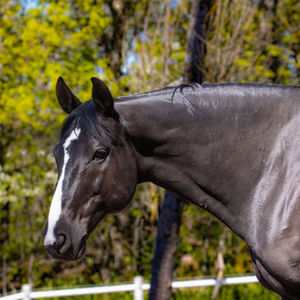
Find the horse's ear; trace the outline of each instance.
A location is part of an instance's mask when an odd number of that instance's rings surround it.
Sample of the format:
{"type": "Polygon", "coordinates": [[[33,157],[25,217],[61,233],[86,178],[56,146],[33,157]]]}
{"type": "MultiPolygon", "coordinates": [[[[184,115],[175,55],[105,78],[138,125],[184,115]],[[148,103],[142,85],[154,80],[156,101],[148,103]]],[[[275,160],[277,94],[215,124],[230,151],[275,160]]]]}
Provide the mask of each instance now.
{"type": "Polygon", "coordinates": [[[114,103],[113,98],[108,88],[105,84],[104,82],[97,78],[93,77],[91,79],[93,85],[92,94],[92,98],[94,102],[96,105],[98,111],[104,114],[109,115],[113,112],[114,108],[114,103]]]}
{"type": "Polygon", "coordinates": [[[57,81],[56,88],[56,92],[57,98],[62,109],[68,114],[69,114],[75,109],[79,106],[81,105],[81,101],[74,95],[65,83],[62,77],[59,77],[57,81]]]}

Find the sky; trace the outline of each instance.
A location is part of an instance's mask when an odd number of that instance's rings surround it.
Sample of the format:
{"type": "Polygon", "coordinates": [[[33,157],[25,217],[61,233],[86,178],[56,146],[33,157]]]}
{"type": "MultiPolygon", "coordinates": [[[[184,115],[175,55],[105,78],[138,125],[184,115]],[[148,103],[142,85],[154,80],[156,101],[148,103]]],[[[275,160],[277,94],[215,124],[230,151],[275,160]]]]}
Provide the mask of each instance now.
{"type": "Polygon", "coordinates": [[[24,7],[27,12],[30,8],[37,7],[39,5],[38,0],[21,0],[21,3],[24,7]]]}

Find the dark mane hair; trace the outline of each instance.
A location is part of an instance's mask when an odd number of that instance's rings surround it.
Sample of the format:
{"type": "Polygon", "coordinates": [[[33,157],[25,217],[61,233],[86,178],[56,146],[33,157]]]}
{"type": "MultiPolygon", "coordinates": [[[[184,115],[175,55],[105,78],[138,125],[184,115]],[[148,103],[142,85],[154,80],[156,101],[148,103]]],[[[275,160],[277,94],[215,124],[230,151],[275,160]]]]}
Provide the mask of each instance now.
{"type": "MultiPolygon", "coordinates": [[[[86,102],[81,105],[69,115],[63,123],[60,135],[62,137],[69,127],[72,125],[72,129],[77,127],[85,129],[89,133],[96,139],[106,146],[110,146],[115,144],[116,138],[113,134],[112,129],[108,130],[105,124],[105,119],[97,111],[94,102],[91,100],[86,102]]],[[[115,114],[114,119],[118,118],[115,114]]]]}

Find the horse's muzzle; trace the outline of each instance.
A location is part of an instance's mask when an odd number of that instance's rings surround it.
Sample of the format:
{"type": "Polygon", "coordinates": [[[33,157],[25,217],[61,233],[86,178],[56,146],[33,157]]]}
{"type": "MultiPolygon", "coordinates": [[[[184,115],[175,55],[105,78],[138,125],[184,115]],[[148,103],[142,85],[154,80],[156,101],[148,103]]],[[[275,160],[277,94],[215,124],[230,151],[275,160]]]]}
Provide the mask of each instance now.
{"type": "MultiPolygon", "coordinates": [[[[76,260],[80,259],[84,255],[86,244],[86,242],[88,235],[86,234],[80,237],[77,233],[78,231],[72,234],[73,233],[69,230],[62,231],[62,229],[55,232],[55,241],[50,243],[45,240],[46,233],[48,228],[47,223],[44,230],[43,229],[43,234],[44,240],[43,240],[45,248],[52,258],[62,260],[76,260]]],[[[69,227],[64,226],[65,229],[69,227]]]]}
{"type": "Polygon", "coordinates": [[[51,245],[45,245],[45,248],[52,258],[62,260],[78,260],[82,258],[85,252],[87,235],[82,238],[78,245],[73,245],[68,237],[63,235],[59,235],[55,243],[51,245]]]}

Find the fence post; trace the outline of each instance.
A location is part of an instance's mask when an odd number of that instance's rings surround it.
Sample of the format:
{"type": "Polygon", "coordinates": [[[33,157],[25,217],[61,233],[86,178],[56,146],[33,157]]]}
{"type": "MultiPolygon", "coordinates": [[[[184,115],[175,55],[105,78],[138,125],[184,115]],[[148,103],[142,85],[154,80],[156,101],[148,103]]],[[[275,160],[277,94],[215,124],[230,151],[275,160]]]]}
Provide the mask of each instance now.
{"type": "Polygon", "coordinates": [[[22,284],[23,300],[31,300],[31,298],[30,294],[32,290],[32,288],[30,284],[24,284],[23,286],[22,284]]]}
{"type": "Polygon", "coordinates": [[[135,290],[134,291],[134,300],[142,300],[144,299],[144,295],[142,287],[143,283],[143,277],[141,276],[135,276],[134,279],[135,290]]]}

